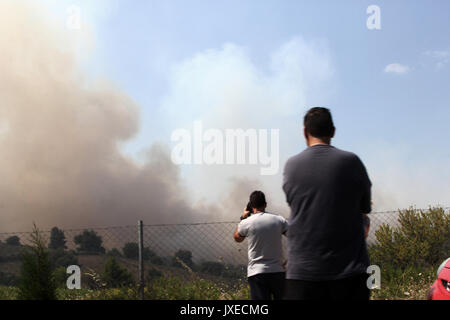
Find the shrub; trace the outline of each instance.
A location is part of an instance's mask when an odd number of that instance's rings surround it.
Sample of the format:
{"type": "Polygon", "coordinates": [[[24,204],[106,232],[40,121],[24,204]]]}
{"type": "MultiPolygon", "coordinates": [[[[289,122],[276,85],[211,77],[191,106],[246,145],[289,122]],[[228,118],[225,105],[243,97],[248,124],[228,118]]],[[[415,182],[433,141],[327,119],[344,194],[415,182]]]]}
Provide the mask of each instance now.
{"type": "Polygon", "coordinates": [[[107,253],[108,256],[113,257],[122,257],[122,253],[116,248],[112,248],[114,249],[109,250],[107,253]]]}
{"type": "Polygon", "coordinates": [[[164,276],[156,279],[149,284],[144,290],[146,299],[159,300],[210,300],[237,299],[241,300],[250,298],[249,291],[247,283],[244,284],[232,289],[224,287],[215,282],[202,279],[188,280],[177,277],[164,277],[164,276]]]}
{"type": "Polygon", "coordinates": [[[394,227],[384,224],[375,232],[377,243],[369,248],[371,258],[371,262],[382,266],[389,266],[403,270],[409,266],[428,267],[435,265],[450,256],[448,244],[450,237],[450,215],[446,214],[442,208],[431,208],[427,211],[417,210],[411,208],[406,210],[399,210],[398,226],[394,227]]]}
{"type": "Polygon", "coordinates": [[[134,281],[132,276],[125,267],[119,265],[115,258],[111,257],[105,263],[103,279],[106,283],[108,287],[120,287],[134,285],[134,281]]]}
{"type": "Polygon", "coordinates": [[[19,246],[15,245],[9,245],[5,243],[1,243],[0,246],[0,262],[7,262],[21,260],[22,256],[20,252],[21,251],[20,249],[24,246],[20,245],[19,246]]]}
{"type": "Polygon", "coordinates": [[[192,259],[192,255],[191,251],[185,250],[178,250],[175,254],[172,261],[172,265],[176,267],[185,267],[181,264],[183,263],[188,267],[192,269],[194,265],[192,259]]]}
{"type": "Polygon", "coordinates": [[[52,249],[63,249],[63,250],[67,248],[66,243],[64,232],[56,227],[53,227],[51,230],[49,248],[52,249]]]}
{"type": "Polygon", "coordinates": [[[56,269],[57,268],[62,267],[66,268],[71,265],[78,265],[78,259],[74,251],[67,251],[63,249],[59,249],[53,250],[49,250],[49,254],[52,265],[52,268],[56,269]]]}
{"type": "Polygon", "coordinates": [[[74,237],[74,241],[79,247],[76,249],[80,252],[89,253],[105,253],[105,249],[102,246],[102,238],[94,231],[84,230],[83,233],[74,237]]]}
{"type": "Polygon", "coordinates": [[[150,268],[147,272],[147,281],[153,281],[155,279],[159,278],[163,276],[163,273],[160,271],[154,268],[150,268]]]}
{"type": "Polygon", "coordinates": [[[207,261],[200,264],[200,266],[199,271],[205,273],[206,273],[217,276],[221,276],[223,273],[225,269],[225,267],[223,263],[212,261],[207,261]]]}
{"type": "MultiPolygon", "coordinates": [[[[134,242],[130,242],[125,244],[122,250],[123,253],[126,258],[131,259],[137,260],[139,257],[139,248],[138,244],[134,242]]],[[[146,248],[143,249],[143,259],[151,262],[158,265],[162,265],[163,263],[163,259],[158,256],[157,256],[155,252],[146,247],[146,248]]]]}
{"type": "Polygon", "coordinates": [[[150,250],[151,255],[150,253],[149,258],[148,260],[152,263],[156,265],[162,265],[164,264],[164,260],[153,252],[151,251],[150,250]]]}
{"type": "Polygon", "coordinates": [[[53,278],[56,286],[60,288],[66,288],[67,284],[67,280],[68,276],[66,267],[62,267],[62,266],[53,270],[53,278]]]}
{"type": "Polygon", "coordinates": [[[26,300],[52,300],[56,299],[56,287],[52,275],[52,270],[50,258],[39,230],[37,228],[34,224],[34,229],[31,235],[32,246],[28,247],[23,253],[22,266],[19,279],[18,294],[19,299],[26,300]]]}
{"type": "Polygon", "coordinates": [[[7,238],[5,243],[8,245],[13,246],[20,246],[20,238],[17,236],[11,236],[7,238]]]}
{"type": "Polygon", "coordinates": [[[236,279],[246,279],[247,277],[247,266],[245,265],[238,265],[226,264],[222,276],[229,278],[236,279]]]}
{"type": "Polygon", "coordinates": [[[125,257],[129,259],[136,259],[137,261],[139,254],[139,247],[137,243],[133,242],[128,242],[130,243],[126,243],[123,248],[122,251],[125,257]]]}
{"type": "Polygon", "coordinates": [[[372,290],[371,295],[371,299],[395,299],[393,300],[402,299],[423,300],[427,298],[427,293],[432,284],[435,280],[436,276],[436,268],[432,267],[424,268],[413,266],[409,266],[402,270],[390,266],[386,266],[381,269],[381,290],[372,290]]]}
{"type": "Polygon", "coordinates": [[[5,286],[0,286],[0,300],[17,300],[18,296],[18,291],[17,287],[5,286]]]}

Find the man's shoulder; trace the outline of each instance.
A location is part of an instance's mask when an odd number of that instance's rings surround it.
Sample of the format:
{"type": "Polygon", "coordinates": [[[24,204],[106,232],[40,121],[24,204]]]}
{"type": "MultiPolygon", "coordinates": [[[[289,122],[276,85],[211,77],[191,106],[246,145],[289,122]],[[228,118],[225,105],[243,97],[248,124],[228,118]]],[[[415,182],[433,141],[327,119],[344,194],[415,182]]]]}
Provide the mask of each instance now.
{"type": "MultiPolygon", "coordinates": [[[[285,169],[294,168],[298,165],[302,163],[312,161],[316,161],[310,157],[314,155],[315,149],[307,148],[301,152],[291,157],[287,160],[285,165],[285,169]]],[[[330,156],[330,161],[332,158],[336,158],[349,161],[360,161],[359,157],[355,153],[330,146],[330,147],[327,151],[331,157],[330,156]]]]}
{"type": "Polygon", "coordinates": [[[295,167],[300,163],[309,157],[307,156],[308,152],[308,149],[306,149],[301,152],[289,158],[288,159],[285,164],[285,171],[288,170],[289,170],[289,168],[295,167]]]}
{"type": "Polygon", "coordinates": [[[271,212],[265,212],[264,214],[270,219],[276,220],[279,221],[286,221],[286,219],[282,216],[279,214],[271,212]]]}
{"type": "Polygon", "coordinates": [[[337,148],[333,148],[333,152],[337,155],[344,159],[351,161],[358,161],[360,160],[358,156],[355,153],[337,148]]]}

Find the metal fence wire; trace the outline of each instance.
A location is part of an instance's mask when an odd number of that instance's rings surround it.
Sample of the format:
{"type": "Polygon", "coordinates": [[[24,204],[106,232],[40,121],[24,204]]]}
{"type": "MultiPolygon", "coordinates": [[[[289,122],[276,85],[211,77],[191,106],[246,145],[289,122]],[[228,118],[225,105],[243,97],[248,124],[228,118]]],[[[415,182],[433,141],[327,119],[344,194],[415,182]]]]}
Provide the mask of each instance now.
{"type": "MultiPolygon", "coordinates": [[[[246,279],[247,250],[247,242],[238,243],[234,241],[233,234],[238,221],[212,223],[143,225],[143,248],[142,252],[144,271],[144,278],[146,282],[154,277],[162,275],[188,277],[193,274],[214,281],[220,281],[232,283],[246,279]]],[[[105,271],[105,264],[109,259],[114,258],[122,268],[126,268],[136,283],[139,283],[139,240],[138,225],[129,226],[81,229],[49,230],[40,232],[46,246],[50,247],[49,252],[53,266],[57,268],[64,268],[73,264],[79,265],[84,276],[95,274],[102,275],[105,271]]],[[[0,285],[13,285],[17,284],[22,258],[22,252],[26,247],[31,245],[32,232],[12,232],[10,233],[0,233],[0,285]]],[[[371,225],[367,243],[376,243],[375,231],[384,223],[394,227],[398,224],[399,211],[387,211],[370,213],[371,225]]],[[[450,208],[445,208],[447,214],[450,208]]],[[[284,248],[287,243],[284,239],[284,248]]]]}

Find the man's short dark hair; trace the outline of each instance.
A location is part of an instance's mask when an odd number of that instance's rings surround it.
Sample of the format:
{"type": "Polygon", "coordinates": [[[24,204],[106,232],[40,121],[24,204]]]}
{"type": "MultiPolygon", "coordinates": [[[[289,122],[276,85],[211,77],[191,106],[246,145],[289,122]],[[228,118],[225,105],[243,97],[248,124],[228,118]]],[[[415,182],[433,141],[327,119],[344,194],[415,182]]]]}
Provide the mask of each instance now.
{"type": "Polygon", "coordinates": [[[266,199],[264,193],[261,191],[255,191],[251,193],[250,198],[250,203],[251,207],[256,209],[261,210],[266,206],[266,199]]]}
{"type": "Polygon", "coordinates": [[[335,129],[330,111],[329,109],[321,107],[314,107],[307,112],[304,117],[304,125],[307,133],[314,137],[319,138],[331,138],[335,129]]]}

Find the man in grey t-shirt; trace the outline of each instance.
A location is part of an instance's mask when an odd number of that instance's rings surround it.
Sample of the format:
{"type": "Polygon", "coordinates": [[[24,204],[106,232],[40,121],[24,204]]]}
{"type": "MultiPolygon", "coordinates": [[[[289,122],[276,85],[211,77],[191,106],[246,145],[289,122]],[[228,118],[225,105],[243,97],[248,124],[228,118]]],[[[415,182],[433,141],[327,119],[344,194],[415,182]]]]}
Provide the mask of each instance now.
{"type": "Polygon", "coordinates": [[[366,284],[369,261],[362,218],[371,211],[371,184],[364,165],[355,154],[338,149],[330,145],[335,130],[330,111],[325,108],[311,108],[304,117],[304,133],[308,148],[288,160],[285,166],[283,188],[288,203],[291,209],[290,226],[288,237],[288,259],[286,279],[286,299],[368,299],[371,294],[366,284]]]}
{"type": "Polygon", "coordinates": [[[254,191],[250,197],[250,203],[253,213],[245,210],[240,222],[234,233],[234,239],[238,242],[242,242],[246,237],[248,240],[248,280],[250,287],[251,298],[254,300],[269,300],[273,297],[275,299],[281,299],[283,294],[285,275],[283,264],[282,242],[281,240],[282,234],[286,234],[288,227],[287,221],[281,216],[271,213],[265,212],[266,205],[265,195],[260,191],[254,191]]]}

